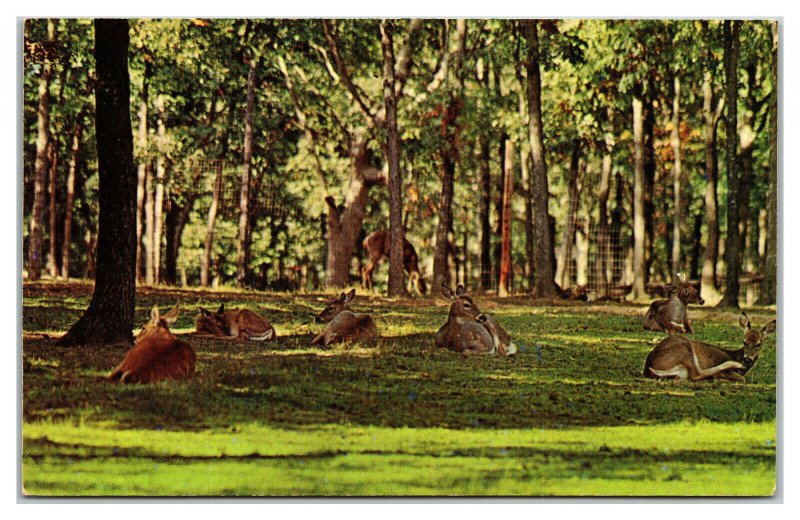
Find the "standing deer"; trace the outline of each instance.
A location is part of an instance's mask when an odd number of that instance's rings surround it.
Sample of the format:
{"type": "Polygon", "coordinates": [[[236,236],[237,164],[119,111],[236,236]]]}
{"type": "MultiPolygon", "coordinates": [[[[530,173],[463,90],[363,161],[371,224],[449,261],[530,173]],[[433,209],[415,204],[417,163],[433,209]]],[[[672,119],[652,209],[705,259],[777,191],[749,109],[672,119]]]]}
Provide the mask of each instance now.
{"type": "Polygon", "coordinates": [[[372,318],[367,314],[353,313],[347,304],[355,298],[355,288],[347,293],[342,292],[340,296],[329,300],[326,306],[315,318],[315,323],[328,323],[324,330],[312,340],[312,344],[318,344],[327,346],[333,343],[349,341],[368,341],[377,338],[377,328],[372,318]]]}
{"type": "Polygon", "coordinates": [[[680,282],[676,287],[670,287],[671,293],[668,300],[656,300],[651,304],[642,320],[643,326],[646,330],[663,331],[669,334],[676,333],[694,333],[688,318],[687,309],[689,304],[696,303],[701,305],[705,303],[693,286],[685,282],[680,282]]]}
{"type": "Polygon", "coordinates": [[[517,351],[517,347],[511,340],[510,336],[494,317],[481,312],[470,297],[465,295],[464,286],[459,284],[455,292],[443,283],[442,288],[443,295],[452,300],[447,321],[435,334],[435,345],[439,348],[444,348],[467,354],[478,354],[483,353],[507,355],[514,355],[517,351]]]}
{"type": "MultiPolygon", "coordinates": [[[[362,270],[362,288],[372,290],[373,286],[373,272],[383,258],[388,258],[390,254],[390,239],[389,230],[384,229],[375,232],[366,237],[362,244],[369,256],[369,260],[362,270]]],[[[418,257],[415,249],[407,239],[403,238],[403,263],[405,271],[409,274],[409,280],[407,290],[411,294],[412,287],[416,293],[423,295],[427,293],[427,285],[419,270],[418,257]]]]}
{"type": "Polygon", "coordinates": [[[192,377],[195,372],[196,357],[192,347],[187,343],[178,339],[170,332],[169,327],[178,317],[179,309],[177,304],[171,311],[160,317],[158,307],[153,307],[150,320],[145,324],[137,336],[135,345],[127,354],[121,364],[111,373],[106,377],[110,380],[125,383],[149,383],[172,379],[184,379],[192,377]]]}
{"type": "Polygon", "coordinates": [[[276,339],[276,334],[272,325],[264,318],[256,313],[246,309],[225,311],[223,303],[214,313],[201,308],[195,320],[196,334],[216,336],[232,339],[259,341],[270,341],[276,339]]]}
{"type": "Polygon", "coordinates": [[[764,338],[776,330],[776,320],[772,320],[759,331],[753,330],[746,313],[742,312],[738,321],[744,331],[743,346],[736,350],[725,350],[709,344],[691,340],[681,336],[669,336],[660,341],[647,357],[643,376],[653,378],[675,378],[696,381],[710,378],[746,382],[745,375],[753,366],[760,355],[764,338]]]}

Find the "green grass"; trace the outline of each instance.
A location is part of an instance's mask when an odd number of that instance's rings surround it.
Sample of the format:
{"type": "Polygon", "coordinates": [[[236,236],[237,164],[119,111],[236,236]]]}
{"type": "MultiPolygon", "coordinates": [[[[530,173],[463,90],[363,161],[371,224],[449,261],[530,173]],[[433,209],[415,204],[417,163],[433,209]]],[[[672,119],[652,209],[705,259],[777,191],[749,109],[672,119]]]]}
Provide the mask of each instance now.
{"type": "MultiPolygon", "coordinates": [[[[52,344],[86,307],[91,286],[45,284],[25,285],[23,317],[23,483],[26,493],[44,495],[769,495],[775,487],[775,338],[769,338],[762,358],[748,376],[748,383],[653,381],[640,376],[645,356],[662,335],[642,330],[638,317],[645,307],[628,305],[535,305],[523,299],[500,300],[476,297],[482,310],[494,314],[524,348],[516,358],[462,357],[433,347],[432,336],[447,314],[445,300],[356,299],[356,308],[373,312],[383,338],[373,344],[321,349],[308,345],[319,328],[311,320],[325,296],[145,289],[137,294],[137,322],[145,322],[152,304],[165,308],[180,300],[183,313],[172,330],[179,335],[190,333],[200,306],[247,306],[270,318],[280,337],[267,345],[185,337],[198,351],[198,376],[194,381],[143,386],[118,386],[101,380],[124,356],[124,349],[58,349],[52,344]]],[[[696,338],[733,349],[742,341],[736,314],[692,309],[696,338]]],[[[756,327],[774,317],[774,308],[747,310],[756,327]]]]}

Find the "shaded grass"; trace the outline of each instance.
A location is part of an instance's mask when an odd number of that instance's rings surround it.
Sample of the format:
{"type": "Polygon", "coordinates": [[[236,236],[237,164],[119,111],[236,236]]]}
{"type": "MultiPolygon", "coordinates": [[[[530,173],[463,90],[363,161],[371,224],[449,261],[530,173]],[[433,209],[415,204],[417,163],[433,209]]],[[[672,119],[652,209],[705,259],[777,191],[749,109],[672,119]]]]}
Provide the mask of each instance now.
{"type": "MultiPolygon", "coordinates": [[[[195,346],[199,375],[191,382],[121,387],[101,380],[124,356],[125,350],[54,348],[55,338],[80,316],[91,294],[83,284],[32,284],[24,286],[23,351],[24,482],[28,492],[50,494],[613,494],[769,494],[774,486],[775,338],[768,338],[763,357],[748,376],[749,383],[653,381],[640,376],[645,356],[662,335],[642,330],[639,320],[644,305],[545,305],[516,298],[513,302],[477,297],[480,308],[495,315],[522,346],[516,358],[463,357],[433,348],[432,336],[448,313],[444,300],[356,299],[356,309],[373,313],[383,338],[372,344],[347,345],[327,350],[308,345],[320,327],[311,321],[328,296],[142,289],[137,295],[136,321],[143,324],[153,304],[165,308],[179,301],[184,311],[172,330],[195,346]],[[244,306],[268,316],[280,338],[268,344],[215,340],[190,336],[199,307],[214,308],[223,300],[228,308],[244,306]],[[373,432],[372,450],[336,447],[331,431],[349,437],[361,430],[373,432]],[[241,432],[253,430],[264,443],[248,445],[252,459],[227,451],[242,441],[241,432]],[[198,452],[196,435],[219,435],[218,452],[198,452]],[[304,448],[288,458],[262,460],[265,441],[283,456],[299,443],[304,448]],[[609,430],[622,442],[602,452],[594,438],[609,430]],[[140,441],[127,445],[120,436],[109,446],[103,438],[128,432],[140,441]],[[760,435],[758,442],[726,434],[733,428],[760,435]],[[509,435],[522,436],[517,444],[502,444],[503,457],[491,450],[509,435]],[[192,447],[184,453],[161,453],[166,444],[192,447]],[[669,453],[650,454],[674,434],[669,453]],[[62,438],[77,422],[80,440],[62,438]],[[143,441],[152,436],[161,445],[152,446],[143,441]],[[692,437],[673,429],[687,427],[692,437]],[[415,448],[420,444],[434,446],[428,451],[415,448]]],[[[692,312],[696,338],[733,349],[742,342],[736,314],[699,310],[692,312]]],[[[774,309],[747,310],[756,327],[774,317],[774,309]]]]}

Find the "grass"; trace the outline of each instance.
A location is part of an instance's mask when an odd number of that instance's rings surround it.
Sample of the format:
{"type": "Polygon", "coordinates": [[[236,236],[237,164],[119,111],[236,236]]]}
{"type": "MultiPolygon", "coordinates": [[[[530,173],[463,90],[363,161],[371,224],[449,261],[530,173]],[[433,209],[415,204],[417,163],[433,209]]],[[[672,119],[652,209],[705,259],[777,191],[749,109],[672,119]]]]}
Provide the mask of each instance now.
{"type": "MultiPolygon", "coordinates": [[[[310,340],[319,329],[311,320],[326,296],[155,289],[138,290],[136,322],[145,322],[152,304],[165,308],[180,300],[183,313],[172,329],[196,347],[199,375],[191,382],[121,387],[101,380],[124,356],[124,350],[55,348],[53,344],[88,304],[91,285],[38,283],[23,287],[23,487],[33,495],[544,495],[769,495],[775,487],[776,397],[775,338],[771,338],[746,383],[653,381],[640,376],[645,356],[662,335],[641,330],[642,305],[542,305],[519,298],[506,300],[476,297],[481,309],[495,315],[523,348],[515,358],[463,357],[434,348],[432,337],[448,313],[445,300],[399,300],[359,297],[354,307],[373,313],[383,338],[375,343],[347,345],[328,350],[310,347],[310,340]],[[188,335],[199,307],[214,308],[223,300],[228,308],[246,306],[269,317],[280,337],[268,344],[208,340],[188,335]]],[[[692,308],[696,338],[733,349],[742,342],[736,314],[692,308]]],[[[774,307],[747,310],[755,327],[775,317],[774,307]]]]}

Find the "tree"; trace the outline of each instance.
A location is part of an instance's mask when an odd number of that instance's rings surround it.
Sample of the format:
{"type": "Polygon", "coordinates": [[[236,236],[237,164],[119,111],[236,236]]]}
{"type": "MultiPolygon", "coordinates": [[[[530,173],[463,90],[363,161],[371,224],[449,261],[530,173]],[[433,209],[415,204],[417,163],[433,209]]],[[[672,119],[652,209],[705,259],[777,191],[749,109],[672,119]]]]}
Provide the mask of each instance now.
{"type": "Polygon", "coordinates": [[[764,281],[761,288],[760,303],[765,304],[774,304],[777,299],[777,233],[778,229],[777,208],[778,162],[778,97],[778,23],[774,21],[770,23],[772,39],[770,70],[773,89],[770,97],[769,118],[769,179],[767,209],[767,224],[768,232],[766,246],[766,264],[764,268],[764,281]]]}
{"type": "Polygon", "coordinates": [[[646,297],[645,286],[645,198],[644,143],[642,109],[643,102],[635,95],[632,102],[633,120],[634,168],[633,223],[633,239],[634,243],[633,260],[633,268],[634,280],[630,299],[637,300],[646,297]]]}
{"type": "Polygon", "coordinates": [[[526,20],[525,25],[527,40],[527,58],[526,62],[527,82],[527,96],[529,116],[529,138],[532,162],[531,181],[534,214],[535,260],[536,281],[532,293],[535,297],[544,298],[558,297],[558,291],[554,280],[553,249],[553,240],[549,226],[547,166],[545,162],[541,105],[541,81],[539,59],[539,43],[537,22],[533,20],[526,20]]]}
{"type": "Polygon", "coordinates": [[[135,299],[135,257],[136,173],[134,169],[132,131],[130,116],[130,84],[128,70],[129,25],[126,19],[97,19],[95,23],[95,55],[97,75],[96,96],[96,126],[98,165],[100,181],[99,196],[100,214],[98,236],[95,287],[89,306],[82,316],[56,344],[62,346],[131,345],[135,299]]]}
{"type": "Polygon", "coordinates": [[[247,268],[249,261],[249,201],[250,173],[253,150],[253,114],[255,102],[255,89],[257,58],[251,57],[248,68],[245,119],[244,151],[241,180],[239,203],[239,220],[237,254],[237,287],[244,287],[246,282],[247,268]]]}
{"type": "Polygon", "coordinates": [[[739,276],[741,262],[740,255],[741,247],[738,222],[739,173],[736,159],[737,143],[738,67],[740,20],[726,20],[723,25],[725,74],[726,79],[725,122],[726,139],[725,158],[728,185],[727,204],[727,231],[725,245],[725,264],[726,268],[725,289],[722,300],[718,303],[718,307],[727,307],[738,308],[739,276]]]}
{"type": "Polygon", "coordinates": [[[502,195],[503,207],[501,218],[501,251],[500,274],[498,286],[498,296],[505,297],[510,294],[511,260],[511,231],[512,205],[514,178],[514,167],[513,163],[514,151],[514,145],[513,140],[509,139],[505,141],[504,162],[504,182],[502,195]]]}
{"type": "Polygon", "coordinates": [[[678,284],[678,275],[681,258],[681,234],[682,216],[681,193],[681,168],[680,127],[680,78],[676,72],[674,80],[673,114],[671,140],[671,144],[674,156],[673,165],[674,205],[673,209],[674,215],[672,253],[672,271],[671,276],[673,284],[678,284]]]}

